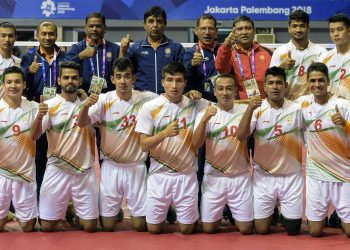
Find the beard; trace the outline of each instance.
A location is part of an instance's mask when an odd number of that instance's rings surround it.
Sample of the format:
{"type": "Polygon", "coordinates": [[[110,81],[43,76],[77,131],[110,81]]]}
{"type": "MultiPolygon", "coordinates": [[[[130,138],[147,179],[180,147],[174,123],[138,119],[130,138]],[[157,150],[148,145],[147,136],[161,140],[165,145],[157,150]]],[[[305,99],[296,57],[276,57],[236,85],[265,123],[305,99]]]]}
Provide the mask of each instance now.
{"type": "Polygon", "coordinates": [[[77,93],[78,89],[79,88],[74,86],[70,84],[68,85],[67,85],[63,87],[61,87],[62,92],[64,92],[68,94],[72,94],[77,93]]]}

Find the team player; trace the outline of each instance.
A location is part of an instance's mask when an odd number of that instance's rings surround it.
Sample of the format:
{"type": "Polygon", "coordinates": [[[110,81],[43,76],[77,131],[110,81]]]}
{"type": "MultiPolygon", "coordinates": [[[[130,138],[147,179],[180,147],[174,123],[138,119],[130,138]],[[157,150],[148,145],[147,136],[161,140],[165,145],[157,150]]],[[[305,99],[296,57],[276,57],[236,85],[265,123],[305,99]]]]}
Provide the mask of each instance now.
{"type": "Polygon", "coordinates": [[[350,53],[349,55],[350,47],[350,20],[344,13],[340,13],[328,18],[330,35],[331,39],[335,45],[335,48],[326,52],[327,53],[322,54],[319,61],[325,63],[329,70],[330,82],[329,91],[333,94],[350,100],[350,53]]]}
{"type": "Polygon", "coordinates": [[[301,171],[302,146],[303,142],[302,129],[303,123],[301,110],[298,104],[284,98],[287,90],[286,76],[284,70],[278,67],[271,67],[266,71],[264,88],[267,94],[267,98],[263,100],[258,96],[253,97],[239,125],[237,137],[240,141],[245,140],[252,132],[255,138],[254,170],[253,183],[255,228],[257,233],[261,234],[265,234],[269,232],[271,222],[271,218],[277,199],[281,205],[282,221],[288,234],[295,235],[299,233],[301,223],[303,204],[303,179],[301,171]]]}
{"type": "Polygon", "coordinates": [[[288,18],[288,31],[292,39],[287,43],[277,48],[273,53],[270,65],[270,67],[277,66],[286,70],[286,73],[288,85],[288,89],[287,98],[295,99],[302,95],[309,93],[309,88],[307,87],[306,72],[309,65],[318,60],[321,54],[327,51],[324,47],[312,43],[309,39],[310,26],[309,25],[309,16],[304,10],[296,10],[290,14],[288,18]]]}
{"type": "Polygon", "coordinates": [[[133,66],[129,58],[120,58],[115,61],[113,68],[113,74],[110,79],[116,85],[116,91],[111,91],[105,94],[98,95],[94,93],[89,96],[79,114],[78,121],[79,126],[84,126],[97,123],[100,124],[101,134],[101,154],[103,158],[101,173],[100,192],[100,213],[102,221],[102,226],[105,231],[113,231],[117,222],[117,215],[121,208],[122,201],[124,196],[126,200],[133,224],[137,231],[146,231],[145,209],[146,201],[146,177],[147,173],[145,162],[147,158],[147,152],[143,152],[140,146],[139,139],[139,134],[135,134],[136,117],[140,109],[144,103],[158,97],[158,95],[149,91],[141,92],[132,89],[136,79],[133,66]]]}
{"type": "Polygon", "coordinates": [[[251,234],[253,229],[253,198],[252,183],[249,171],[249,164],[246,141],[242,142],[238,141],[236,137],[238,126],[247,106],[244,104],[232,104],[236,95],[236,88],[233,76],[229,74],[222,74],[217,77],[214,83],[214,93],[218,101],[217,105],[211,105],[197,116],[193,138],[193,145],[197,148],[206,143],[206,149],[205,174],[202,186],[201,217],[203,231],[207,233],[213,233],[217,230],[225,204],[227,203],[235,219],[235,224],[242,234],[251,234]]]}
{"type": "Polygon", "coordinates": [[[97,226],[98,210],[98,189],[97,182],[93,165],[95,154],[95,135],[93,127],[80,128],[77,124],[77,118],[83,103],[78,97],[78,90],[82,83],[81,71],[79,63],[66,61],[60,64],[58,83],[61,88],[62,93],[44,103],[41,100],[40,107],[46,107],[48,111],[46,113],[39,113],[32,127],[32,135],[35,139],[39,138],[42,133],[46,132],[48,140],[48,159],[47,166],[40,193],[39,209],[41,221],[41,226],[43,231],[48,232],[54,231],[56,225],[60,219],[64,218],[68,203],[71,199],[79,219],[80,225],[86,232],[94,232],[97,226]]]}
{"type": "Polygon", "coordinates": [[[350,151],[349,143],[350,139],[350,102],[326,92],[330,82],[327,65],[320,63],[314,63],[309,66],[307,73],[308,81],[312,94],[300,97],[297,101],[301,103],[303,116],[306,122],[306,133],[308,146],[306,168],[306,215],[308,219],[308,223],[309,231],[312,236],[321,236],[326,220],[329,204],[332,203],[342,223],[343,228],[348,237],[350,237],[350,151]]]}
{"type": "MultiPolygon", "coordinates": [[[[135,131],[141,134],[140,141],[142,149],[147,152],[150,151],[151,160],[147,185],[146,219],[147,223],[148,231],[152,233],[159,233],[166,217],[169,205],[173,202],[177,213],[177,218],[181,232],[185,234],[189,234],[193,232],[195,224],[199,217],[198,208],[198,186],[196,174],[197,166],[197,159],[195,155],[195,151],[192,145],[192,137],[194,121],[200,110],[204,109],[208,104],[207,100],[201,99],[196,101],[183,95],[183,91],[186,83],[186,75],[185,68],[181,63],[173,62],[164,66],[162,74],[162,84],[165,90],[165,94],[145,104],[141,109],[138,116],[138,120],[135,131]]],[[[198,98],[202,97],[199,92],[192,92],[196,94],[191,97],[198,98]]]]}
{"type": "Polygon", "coordinates": [[[11,66],[4,70],[2,80],[4,95],[0,100],[0,153],[1,157],[0,168],[0,233],[6,224],[11,200],[15,209],[19,224],[25,232],[33,231],[38,214],[36,188],[35,173],[35,142],[31,139],[29,131],[34,121],[37,111],[38,105],[21,97],[26,85],[24,78],[24,72],[19,68],[15,66],[11,66]]]}

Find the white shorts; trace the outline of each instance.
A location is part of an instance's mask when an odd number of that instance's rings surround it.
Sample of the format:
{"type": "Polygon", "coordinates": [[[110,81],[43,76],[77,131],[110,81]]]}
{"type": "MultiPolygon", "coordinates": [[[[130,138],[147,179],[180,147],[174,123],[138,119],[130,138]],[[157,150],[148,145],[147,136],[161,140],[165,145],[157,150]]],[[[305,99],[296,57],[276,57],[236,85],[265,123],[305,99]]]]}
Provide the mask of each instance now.
{"type": "Polygon", "coordinates": [[[70,198],[72,200],[76,213],[81,219],[90,220],[98,218],[98,188],[94,166],[83,173],[72,174],[52,165],[48,165],[45,172],[40,192],[39,208],[40,214],[40,218],[46,220],[59,220],[64,218],[70,198]]]}
{"type": "Polygon", "coordinates": [[[158,224],[164,221],[166,218],[169,206],[173,201],[176,211],[177,217],[177,221],[182,224],[193,224],[199,219],[198,204],[198,183],[196,173],[185,174],[179,173],[154,173],[149,176],[147,182],[147,193],[146,216],[147,223],[154,224],[158,224]]]}
{"type": "Polygon", "coordinates": [[[306,176],[306,216],[308,220],[313,221],[321,221],[327,217],[330,201],[335,208],[340,219],[345,223],[350,223],[350,183],[338,182],[331,182],[319,180],[306,176]]]}
{"type": "Polygon", "coordinates": [[[253,214],[253,195],[251,178],[248,172],[231,177],[208,175],[204,175],[202,186],[201,215],[201,219],[203,222],[210,223],[218,221],[222,216],[225,205],[228,204],[229,207],[232,213],[233,218],[242,222],[252,221],[254,217],[253,214]]]}
{"type": "Polygon", "coordinates": [[[100,215],[104,217],[112,217],[117,215],[121,208],[124,195],[130,215],[134,217],[146,216],[146,189],[147,169],[144,163],[119,164],[105,159],[102,164],[101,171],[100,192],[99,197],[100,215]]]}
{"type": "Polygon", "coordinates": [[[290,175],[272,175],[260,173],[258,171],[254,171],[253,182],[254,204],[254,219],[263,219],[272,216],[277,199],[279,201],[281,208],[281,212],[283,216],[289,219],[298,219],[302,218],[303,208],[303,190],[304,182],[301,171],[290,175]]]}
{"type": "Polygon", "coordinates": [[[7,177],[0,175],[0,219],[6,218],[8,215],[10,205],[12,200],[13,205],[15,209],[16,216],[20,221],[25,222],[29,221],[39,216],[37,202],[36,182],[16,181],[7,177]]]}

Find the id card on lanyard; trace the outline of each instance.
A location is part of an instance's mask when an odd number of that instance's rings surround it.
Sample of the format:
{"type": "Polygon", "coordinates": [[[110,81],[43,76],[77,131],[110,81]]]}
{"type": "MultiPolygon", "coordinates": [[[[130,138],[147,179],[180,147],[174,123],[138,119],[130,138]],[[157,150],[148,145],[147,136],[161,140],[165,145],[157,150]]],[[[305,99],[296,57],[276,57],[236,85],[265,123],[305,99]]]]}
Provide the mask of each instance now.
{"type": "Polygon", "coordinates": [[[87,92],[91,93],[102,92],[97,90],[99,90],[103,88],[107,88],[107,83],[105,79],[106,71],[106,43],[104,39],[103,41],[102,60],[102,77],[100,77],[99,66],[99,61],[98,50],[96,49],[97,50],[96,57],[96,69],[92,58],[89,59],[91,67],[91,69],[93,73],[93,77],[90,84],[89,91],[87,92]]]}
{"type": "Polygon", "coordinates": [[[45,101],[55,97],[57,90],[56,86],[57,76],[57,62],[56,60],[57,54],[55,50],[54,54],[54,58],[52,64],[50,64],[54,67],[49,67],[49,85],[47,85],[46,71],[45,61],[44,57],[41,56],[42,62],[42,72],[44,85],[43,92],[43,97],[45,101]],[[52,81],[53,78],[53,83],[52,81]]]}
{"type": "Polygon", "coordinates": [[[243,66],[238,50],[235,48],[236,55],[238,62],[241,75],[243,80],[243,84],[245,88],[248,98],[250,98],[255,95],[260,95],[260,93],[255,77],[255,53],[254,48],[252,49],[251,58],[251,64],[252,78],[250,79],[245,79],[244,70],[243,71],[243,66]]]}
{"type": "MultiPolygon", "coordinates": [[[[203,60],[203,65],[202,63],[204,78],[205,78],[204,87],[204,91],[206,92],[210,92],[210,86],[212,85],[214,89],[214,82],[216,78],[219,75],[210,76],[212,77],[208,78],[208,69],[206,63],[206,62],[210,60],[210,59],[205,57],[204,52],[204,51],[200,45],[198,43],[199,49],[200,47],[200,52],[202,56],[203,60]]],[[[213,57],[215,63],[216,56],[213,52],[213,57]]]]}

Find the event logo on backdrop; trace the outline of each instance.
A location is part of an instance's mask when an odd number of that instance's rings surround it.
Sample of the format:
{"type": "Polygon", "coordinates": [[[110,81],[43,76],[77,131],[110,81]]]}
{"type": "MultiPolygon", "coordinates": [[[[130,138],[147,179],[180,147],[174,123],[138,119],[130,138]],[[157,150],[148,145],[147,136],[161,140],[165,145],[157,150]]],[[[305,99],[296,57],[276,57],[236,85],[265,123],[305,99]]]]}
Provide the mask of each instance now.
{"type": "Polygon", "coordinates": [[[85,19],[86,15],[91,12],[102,12],[109,19],[142,20],[144,11],[153,5],[161,5],[166,11],[169,20],[195,20],[201,15],[205,13],[211,14],[219,20],[231,20],[240,15],[248,15],[254,20],[261,20],[278,21],[287,20],[287,16],[293,11],[297,9],[301,9],[308,13],[313,21],[326,20],[331,16],[339,12],[344,12],[350,15],[350,0],[283,0],[199,0],[138,0],[0,0],[0,18],[9,18],[38,19],[42,18],[63,19],[85,19]]]}

